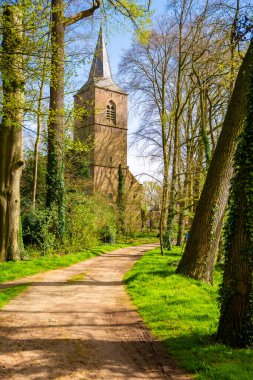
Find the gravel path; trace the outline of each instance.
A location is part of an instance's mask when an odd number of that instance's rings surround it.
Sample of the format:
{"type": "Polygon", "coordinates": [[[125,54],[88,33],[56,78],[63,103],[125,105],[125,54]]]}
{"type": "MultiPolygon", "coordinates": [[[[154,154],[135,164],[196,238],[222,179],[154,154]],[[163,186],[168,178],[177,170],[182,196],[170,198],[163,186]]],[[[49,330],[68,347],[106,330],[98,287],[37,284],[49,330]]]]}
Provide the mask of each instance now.
{"type": "MultiPolygon", "coordinates": [[[[168,357],[161,343],[155,340],[145,328],[135,307],[133,307],[125,290],[122,280],[124,274],[145,251],[154,248],[154,243],[143,246],[120,249],[104,255],[64,268],[40,274],[16,281],[14,283],[30,283],[30,287],[7,305],[0,313],[0,380],[7,380],[88,379],[105,380],[128,379],[173,379],[182,380],[189,379],[182,370],[178,369],[173,360],[168,357]]],[[[2,284],[0,289],[8,285],[2,284]]]]}

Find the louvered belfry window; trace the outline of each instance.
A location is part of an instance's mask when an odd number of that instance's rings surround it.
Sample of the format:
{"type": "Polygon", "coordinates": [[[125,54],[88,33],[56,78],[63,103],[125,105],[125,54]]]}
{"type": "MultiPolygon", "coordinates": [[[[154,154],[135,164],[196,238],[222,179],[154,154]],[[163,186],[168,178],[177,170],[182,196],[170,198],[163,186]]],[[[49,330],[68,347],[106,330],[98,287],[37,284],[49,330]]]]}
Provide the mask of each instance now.
{"type": "Polygon", "coordinates": [[[114,102],[113,101],[109,101],[108,105],[107,106],[107,120],[111,123],[115,125],[116,125],[116,107],[114,102]]]}

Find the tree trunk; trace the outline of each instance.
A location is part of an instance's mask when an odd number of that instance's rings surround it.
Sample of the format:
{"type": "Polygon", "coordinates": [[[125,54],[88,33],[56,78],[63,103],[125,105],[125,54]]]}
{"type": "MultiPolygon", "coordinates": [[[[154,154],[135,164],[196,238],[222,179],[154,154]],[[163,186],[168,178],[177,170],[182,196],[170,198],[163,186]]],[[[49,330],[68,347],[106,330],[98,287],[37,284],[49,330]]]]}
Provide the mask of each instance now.
{"type": "Polygon", "coordinates": [[[232,161],[237,143],[236,139],[241,132],[246,113],[248,82],[249,78],[250,64],[253,58],[252,45],[252,41],[241,66],[235,85],[225,118],[222,130],[210,165],[205,183],[196,211],[184,253],[177,269],[177,273],[212,283],[212,276],[214,263],[219,241],[223,218],[228,198],[229,185],[232,174],[232,161]]]}
{"type": "Polygon", "coordinates": [[[253,262],[253,190],[252,186],[253,166],[253,107],[253,59],[251,65],[251,76],[250,91],[248,99],[248,107],[247,118],[244,132],[240,138],[234,162],[235,176],[232,181],[231,192],[229,206],[229,214],[225,231],[225,264],[223,282],[220,292],[221,304],[221,313],[217,336],[217,340],[235,347],[247,347],[253,343],[253,262]]]}
{"type": "Polygon", "coordinates": [[[52,0],[52,15],[51,38],[51,69],[50,92],[50,103],[48,127],[48,151],[47,174],[47,188],[46,205],[51,209],[55,207],[57,211],[57,216],[56,234],[60,241],[62,240],[65,226],[64,195],[64,181],[63,158],[63,148],[64,122],[64,7],[63,0],[52,0]]]}
{"type": "Polygon", "coordinates": [[[118,214],[118,229],[118,234],[124,236],[126,231],[125,224],[125,202],[124,181],[125,183],[122,167],[121,163],[118,167],[118,194],[117,198],[118,214]]]}
{"type": "Polygon", "coordinates": [[[176,246],[182,246],[183,244],[184,239],[185,221],[185,217],[186,197],[186,193],[187,183],[188,179],[186,173],[185,176],[183,184],[183,189],[181,189],[180,178],[178,178],[179,183],[180,195],[181,201],[180,199],[179,206],[180,207],[179,214],[178,224],[177,237],[176,246]]]}
{"type": "Polygon", "coordinates": [[[2,121],[0,127],[0,155],[1,159],[0,164],[0,261],[20,259],[19,242],[20,238],[19,234],[20,224],[20,182],[22,171],[23,161],[22,130],[24,114],[24,86],[22,45],[23,43],[23,36],[22,13],[18,7],[6,5],[3,9],[2,24],[3,37],[2,50],[2,62],[3,98],[2,121]]]}
{"type": "Polygon", "coordinates": [[[38,180],[38,175],[39,153],[40,140],[41,128],[41,112],[44,88],[46,76],[47,63],[47,59],[49,43],[49,38],[47,38],[47,40],[44,57],[43,58],[42,70],[42,74],[40,86],[39,91],[39,96],[37,110],[37,132],[34,150],[34,158],[33,179],[32,200],[32,208],[35,209],[36,207],[37,184],[38,180]]]}
{"type": "Polygon", "coordinates": [[[166,116],[165,110],[161,118],[163,146],[163,164],[164,168],[163,179],[163,189],[161,209],[160,219],[159,223],[160,241],[161,254],[164,255],[164,246],[166,243],[166,235],[165,237],[167,218],[167,209],[169,193],[169,166],[171,150],[171,142],[168,148],[168,140],[167,129],[166,116]]]}

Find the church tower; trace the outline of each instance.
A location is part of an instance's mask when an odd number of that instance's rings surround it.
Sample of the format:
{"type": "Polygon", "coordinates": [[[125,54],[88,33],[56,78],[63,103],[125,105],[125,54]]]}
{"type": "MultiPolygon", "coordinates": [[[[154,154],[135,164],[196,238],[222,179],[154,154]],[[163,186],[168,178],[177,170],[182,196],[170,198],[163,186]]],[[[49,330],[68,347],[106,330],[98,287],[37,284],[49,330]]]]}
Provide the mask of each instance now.
{"type": "Polygon", "coordinates": [[[133,177],[130,181],[136,181],[127,168],[127,94],[113,81],[104,37],[102,28],[101,27],[88,80],[77,93],[74,98],[76,116],[74,138],[83,141],[88,141],[92,146],[90,169],[92,182],[93,192],[100,192],[108,195],[109,199],[115,202],[117,198],[118,186],[118,170],[120,164],[123,171],[127,177],[133,177]]]}

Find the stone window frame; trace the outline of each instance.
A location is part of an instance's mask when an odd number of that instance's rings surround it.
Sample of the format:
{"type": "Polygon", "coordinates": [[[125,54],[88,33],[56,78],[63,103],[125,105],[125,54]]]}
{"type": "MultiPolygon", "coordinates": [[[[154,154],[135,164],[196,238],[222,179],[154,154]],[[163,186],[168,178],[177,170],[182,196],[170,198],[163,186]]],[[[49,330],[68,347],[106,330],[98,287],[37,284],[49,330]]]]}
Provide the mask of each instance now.
{"type": "Polygon", "coordinates": [[[107,121],[111,124],[116,125],[116,107],[115,103],[111,100],[110,100],[107,105],[106,112],[107,110],[106,115],[107,121]]]}

